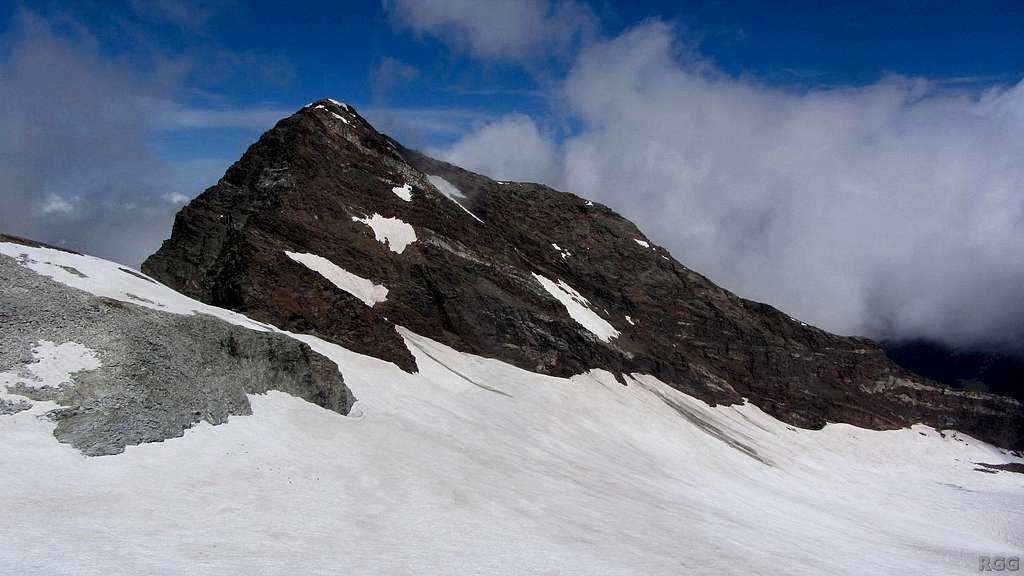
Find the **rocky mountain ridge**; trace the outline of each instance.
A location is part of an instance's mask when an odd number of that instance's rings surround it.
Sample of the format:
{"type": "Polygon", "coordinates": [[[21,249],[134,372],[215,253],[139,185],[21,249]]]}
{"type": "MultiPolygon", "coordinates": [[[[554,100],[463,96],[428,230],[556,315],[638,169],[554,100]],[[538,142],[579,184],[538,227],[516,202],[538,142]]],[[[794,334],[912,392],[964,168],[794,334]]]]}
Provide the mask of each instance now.
{"type": "Polygon", "coordinates": [[[920,421],[938,428],[955,428],[1001,446],[1020,448],[1024,437],[1024,408],[1014,399],[942,387],[896,366],[868,339],[839,337],[795,320],[768,305],[741,299],[674,260],[668,252],[650,242],[633,224],[605,206],[538,184],[495,181],[415,152],[378,132],[351,107],[333,100],[319,100],[284,119],[252,145],[217,184],[189,203],[177,216],[171,237],[142,267],[146,273],[188,296],[294,332],[309,333],[415,372],[417,363],[394,327],[401,326],[462,351],[499,359],[535,372],[565,376],[600,367],[618,374],[649,373],[686,393],[713,404],[733,404],[746,399],[784,422],[815,429],[831,421],[878,429],[903,427],[920,421]]]}

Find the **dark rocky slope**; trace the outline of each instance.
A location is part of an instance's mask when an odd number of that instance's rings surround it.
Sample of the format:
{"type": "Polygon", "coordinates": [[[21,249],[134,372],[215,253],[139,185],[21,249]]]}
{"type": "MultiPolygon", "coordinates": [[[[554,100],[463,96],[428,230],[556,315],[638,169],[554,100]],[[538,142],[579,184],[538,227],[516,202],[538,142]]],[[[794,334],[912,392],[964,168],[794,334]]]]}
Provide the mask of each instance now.
{"type": "Polygon", "coordinates": [[[178,213],[171,238],[142,267],[147,273],[193,297],[291,330],[313,334],[415,371],[415,361],[394,328],[395,323],[464,351],[497,358],[531,370],[563,376],[598,367],[617,373],[647,372],[687,393],[713,403],[735,403],[745,397],[768,413],[797,426],[819,427],[829,420],[873,428],[892,428],[922,422],[941,428],[956,428],[1002,446],[1022,447],[1024,409],[1014,399],[943,388],[896,366],[869,339],[838,337],[797,321],[767,305],[739,298],[675,261],[664,249],[651,245],[632,223],[604,206],[537,184],[498,182],[408,150],[377,132],[349,106],[325,99],[304,108],[263,135],[220,180],[178,213]],[[319,255],[353,274],[388,287],[387,300],[370,306],[287,256],[286,251],[319,255]],[[534,275],[565,283],[589,301],[589,309],[620,333],[606,342],[579,324],[534,275]],[[412,224],[417,240],[398,254],[376,240],[370,226],[354,220],[376,214],[412,224]],[[457,203],[436,186],[448,187],[427,175],[441,176],[463,195],[457,203]],[[410,202],[391,191],[406,184],[412,189],[410,202]]]}

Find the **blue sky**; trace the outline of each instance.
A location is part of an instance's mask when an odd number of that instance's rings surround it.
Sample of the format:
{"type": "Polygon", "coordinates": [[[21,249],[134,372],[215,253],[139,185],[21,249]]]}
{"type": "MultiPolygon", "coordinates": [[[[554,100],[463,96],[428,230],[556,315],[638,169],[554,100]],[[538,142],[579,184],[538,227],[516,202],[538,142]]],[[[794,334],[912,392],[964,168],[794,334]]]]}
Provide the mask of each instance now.
{"type": "MultiPolygon", "coordinates": [[[[572,45],[564,54],[534,54],[529,58],[481,58],[465,45],[400,24],[399,3],[316,1],[296,5],[269,1],[44,2],[8,2],[0,15],[5,36],[18,26],[17,13],[28,10],[51,23],[57,32],[75,34],[84,29],[95,38],[104,57],[144,71],[157,65],[186,67],[172,97],[181,104],[211,110],[238,108],[288,111],[322,95],[342,98],[362,109],[436,110],[435,123],[418,128],[402,125],[390,126],[420,146],[449,144],[475,120],[515,111],[546,119],[560,116],[548,93],[571,64],[572,45]]],[[[586,5],[593,16],[593,34],[610,38],[648,18],[673,23],[680,44],[698,52],[723,72],[797,90],[811,87],[870,84],[890,74],[925,77],[954,84],[990,84],[1015,80],[1024,73],[1024,4],[1017,2],[876,2],[789,2],[608,2],[586,5]]],[[[160,155],[173,159],[238,155],[263,125],[257,120],[241,128],[216,126],[199,130],[176,129],[159,135],[154,144],[160,155]]]]}
{"type": "Polygon", "coordinates": [[[136,265],[168,235],[174,212],[218,177],[262,131],[311,100],[327,96],[350,102],[379,129],[409,145],[493,177],[544,182],[604,202],[638,223],[651,239],[723,286],[836,332],[898,338],[933,337],[957,344],[991,344],[1024,349],[1024,162],[1024,4],[1017,2],[590,2],[583,0],[403,0],[283,3],[276,2],[152,0],[58,2],[0,3],[0,156],[0,228],[136,265]]]}

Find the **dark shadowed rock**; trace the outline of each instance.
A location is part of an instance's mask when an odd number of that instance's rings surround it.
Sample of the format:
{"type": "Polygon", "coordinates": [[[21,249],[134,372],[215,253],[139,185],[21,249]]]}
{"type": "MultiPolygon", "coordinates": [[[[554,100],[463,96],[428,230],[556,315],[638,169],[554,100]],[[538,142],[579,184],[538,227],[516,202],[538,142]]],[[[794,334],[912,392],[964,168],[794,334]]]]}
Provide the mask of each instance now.
{"type": "Polygon", "coordinates": [[[987,471],[1006,471],[1020,474],[1024,474],[1024,464],[1017,462],[1011,463],[995,464],[983,463],[979,462],[975,464],[981,467],[987,471]]]}
{"type": "Polygon", "coordinates": [[[954,388],[982,391],[1013,397],[1024,402],[1024,354],[1020,351],[978,348],[960,348],[929,340],[883,341],[883,346],[888,356],[896,363],[912,371],[954,388]]]}
{"type": "Polygon", "coordinates": [[[265,133],[221,179],[178,213],[171,238],[143,265],[144,272],[193,297],[298,332],[310,333],[414,371],[416,363],[393,327],[397,324],[467,352],[497,358],[530,370],[564,376],[598,367],[620,373],[649,373],[687,393],[712,403],[736,403],[745,398],[786,422],[813,429],[833,420],[878,429],[923,422],[941,428],[956,428],[1003,446],[1020,446],[1024,429],[1021,405],[1013,399],[940,387],[893,364],[876,344],[866,339],[836,336],[800,322],[767,305],[739,298],[674,260],[667,251],[650,243],[633,224],[605,206],[537,184],[498,182],[411,151],[378,133],[349,106],[325,99],[306,107],[265,133]],[[356,275],[388,288],[387,299],[371,307],[285,254],[313,253],[356,275]],[[619,332],[607,341],[581,326],[539,281],[538,275],[576,290],[583,305],[619,332]],[[372,228],[354,219],[377,214],[413,225],[417,239],[399,254],[375,239],[372,228]],[[410,202],[391,190],[409,184],[410,202]]]}

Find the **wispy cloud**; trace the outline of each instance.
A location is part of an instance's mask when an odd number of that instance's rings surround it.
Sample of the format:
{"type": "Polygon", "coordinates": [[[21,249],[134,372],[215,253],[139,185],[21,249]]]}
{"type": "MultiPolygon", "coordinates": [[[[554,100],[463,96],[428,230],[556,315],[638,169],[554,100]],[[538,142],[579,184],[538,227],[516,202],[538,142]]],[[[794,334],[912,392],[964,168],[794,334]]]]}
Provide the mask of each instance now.
{"type": "Polygon", "coordinates": [[[233,0],[193,0],[189,1],[177,0],[130,0],[129,4],[134,12],[144,18],[156,21],[164,22],[194,30],[200,29],[220,10],[234,3],[233,0]]]}
{"type": "Polygon", "coordinates": [[[371,92],[375,102],[384,102],[393,90],[416,79],[420,76],[420,72],[416,67],[391,57],[384,57],[371,69],[370,76],[371,92]]]}
{"type": "Polygon", "coordinates": [[[272,127],[277,121],[294,113],[294,109],[267,106],[206,108],[183,105],[171,100],[144,99],[142,106],[148,110],[154,126],[159,129],[169,130],[227,128],[235,128],[262,132],[272,127]]]}
{"type": "Polygon", "coordinates": [[[535,88],[482,87],[473,87],[453,85],[441,88],[445,91],[454,94],[466,96],[514,96],[530,98],[547,98],[551,95],[549,91],[535,88]]]}
{"type": "Polygon", "coordinates": [[[595,34],[598,21],[587,5],[571,0],[524,0],[505,2],[481,2],[474,0],[381,0],[385,10],[396,24],[417,34],[432,36],[454,47],[479,56],[515,61],[531,58],[568,55],[577,43],[595,34]]]}
{"type": "Polygon", "coordinates": [[[378,107],[359,110],[380,132],[387,133],[403,142],[407,146],[423,146],[438,140],[451,140],[466,134],[475,126],[492,119],[493,115],[485,111],[462,109],[398,108],[378,107]]]}

